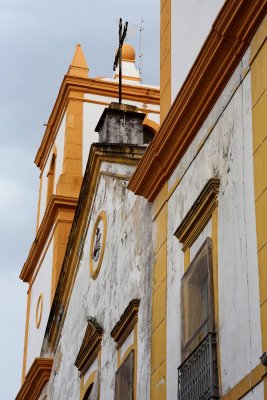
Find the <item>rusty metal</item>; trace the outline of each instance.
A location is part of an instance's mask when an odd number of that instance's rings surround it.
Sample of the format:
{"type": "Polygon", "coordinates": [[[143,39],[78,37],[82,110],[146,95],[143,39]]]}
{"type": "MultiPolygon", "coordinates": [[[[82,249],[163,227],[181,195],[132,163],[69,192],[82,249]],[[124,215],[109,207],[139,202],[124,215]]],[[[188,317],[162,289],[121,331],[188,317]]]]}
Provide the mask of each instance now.
{"type": "Polygon", "coordinates": [[[128,22],[126,21],[123,27],[122,22],[122,18],[120,18],[119,23],[119,45],[115,58],[113,68],[114,72],[119,64],[119,102],[121,105],[122,97],[122,48],[126,35],[128,26],[128,22]]]}

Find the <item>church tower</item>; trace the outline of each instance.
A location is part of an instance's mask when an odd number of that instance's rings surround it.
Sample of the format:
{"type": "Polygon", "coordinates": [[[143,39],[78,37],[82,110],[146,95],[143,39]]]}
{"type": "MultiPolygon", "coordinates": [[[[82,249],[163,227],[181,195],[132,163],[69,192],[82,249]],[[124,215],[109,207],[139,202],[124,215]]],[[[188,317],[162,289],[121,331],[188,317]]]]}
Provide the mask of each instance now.
{"type": "MultiPolygon", "coordinates": [[[[105,107],[109,105],[111,101],[117,101],[118,91],[118,79],[116,71],[114,78],[92,78],[88,76],[89,68],[80,44],[76,46],[73,59],[67,73],[64,77],[56,100],[47,124],[46,129],[35,159],[35,163],[40,170],[40,182],[36,231],[36,236],[30,249],[29,254],[20,274],[20,278],[29,285],[28,294],[22,377],[22,387],[18,395],[18,399],[30,398],[33,383],[31,376],[35,370],[47,372],[51,368],[41,356],[41,351],[51,309],[76,209],[91,144],[98,141],[98,135],[94,130],[105,107]]],[[[143,123],[146,132],[153,136],[157,132],[159,120],[159,88],[141,84],[139,72],[135,66],[135,52],[131,45],[127,44],[123,48],[122,70],[123,74],[123,86],[122,90],[123,98],[127,103],[136,107],[138,111],[145,114],[145,119],[143,123]]]]}

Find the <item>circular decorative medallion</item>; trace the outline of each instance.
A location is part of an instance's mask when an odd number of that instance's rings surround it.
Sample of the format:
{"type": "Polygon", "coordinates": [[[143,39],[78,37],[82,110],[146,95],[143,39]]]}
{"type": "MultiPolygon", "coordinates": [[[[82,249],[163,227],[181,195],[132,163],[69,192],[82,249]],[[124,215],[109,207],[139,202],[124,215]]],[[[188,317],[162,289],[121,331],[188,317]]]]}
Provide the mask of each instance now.
{"type": "Polygon", "coordinates": [[[90,272],[92,279],[96,279],[100,270],[104,254],[106,240],[107,226],[107,221],[105,212],[101,211],[96,220],[94,226],[91,239],[90,254],[90,272]]]}
{"type": "Polygon", "coordinates": [[[36,313],[36,325],[37,329],[39,328],[41,321],[42,317],[43,305],[43,294],[41,293],[39,297],[37,302],[36,313]]]}

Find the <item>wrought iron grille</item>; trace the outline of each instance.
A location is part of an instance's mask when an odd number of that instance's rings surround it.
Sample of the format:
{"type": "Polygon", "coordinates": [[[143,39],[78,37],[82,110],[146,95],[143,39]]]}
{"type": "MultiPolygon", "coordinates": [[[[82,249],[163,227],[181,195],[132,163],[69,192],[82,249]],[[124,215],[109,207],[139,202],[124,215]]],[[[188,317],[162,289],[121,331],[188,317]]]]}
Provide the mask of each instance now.
{"type": "Polygon", "coordinates": [[[209,333],[198,346],[182,364],[178,367],[178,400],[203,400],[218,399],[219,397],[218,392],[218,376],[217,367],[216,344],[216,334],[212,333],[209,333]]]}

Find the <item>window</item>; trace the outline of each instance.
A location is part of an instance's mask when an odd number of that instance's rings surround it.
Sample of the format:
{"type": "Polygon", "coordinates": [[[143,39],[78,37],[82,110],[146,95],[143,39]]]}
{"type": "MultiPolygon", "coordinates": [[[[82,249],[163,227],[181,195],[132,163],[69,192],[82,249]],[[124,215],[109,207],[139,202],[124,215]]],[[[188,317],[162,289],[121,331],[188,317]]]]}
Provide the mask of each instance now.
{"type": "Polygon", "coordinates": [[[219,398],[217,354],[217,337],[216,326],[218,326],[218,297],[214,297],[218,290],[217,250],[218,246],[218,197],[220,180],[212,177],[207,183],[177,229],[175,235],[183,245],[182,249],[184,253],[184,266],[185,272],[181,281],[181,363],[178,369],[178,399],[189,400],[207,400],[219,398]]]}
{"type": "Polygon", "coordinates": [[[209,332],[214,332],[214,311],[212,270],[211,239],[208,237],[199,250],[182,278],[181,287],[181,307],[182,345],[182,358],[185,359],[193,351],[209,332]]]}
{"type": "Polygon", "coordinates": [[[134,352],[132,349],[129,354],[121,365],[116,372],[115,379],[115,395],[114,400],[133,400],[134,390],[134,352]]]}

